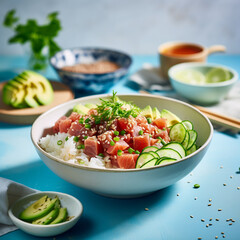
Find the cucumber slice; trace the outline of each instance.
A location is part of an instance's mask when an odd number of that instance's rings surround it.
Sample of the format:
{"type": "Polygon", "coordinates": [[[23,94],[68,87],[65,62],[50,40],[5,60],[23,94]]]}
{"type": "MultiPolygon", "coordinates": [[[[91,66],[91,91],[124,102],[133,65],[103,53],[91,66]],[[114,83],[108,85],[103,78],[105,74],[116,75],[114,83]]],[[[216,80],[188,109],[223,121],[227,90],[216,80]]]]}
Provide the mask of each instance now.
{"type": "Polygon", "coordinates": [[[157,160],[155,165],[159,165],[161,161],[166,160],[172,160],[176,161],[176,159],[167,157],[163,157],[157,160]]]}
{"type": "Polygon", "coordinates": [[[185,150],[187,149],[189,143],[190,137],[189,133],[187,130],[184,141],[181,143],[185,150]]]}
{"type": "Polygon", "coordinates": [[[167,144],[162,147],[162,149],[167,148],[173,149],[177,151],[181,156],[182,158],[186,156],[186,152],[183,146],[181,146],[183,145],[177,142],[171,142],[167,144]]]}
{"type": "Polygon", "coordinates": [[[149,147],[145,147],[142,151],[142,153],[145,152],[151,152],[149,151],[153,152],[156,152],[159,148],[155,146],[147,146],[149,147]]]}
{"type": "MultiPolygon", "coordinates": [[[[155,152],[151,151],[148,153],[151,153],[155,158],[159,158],[159,155],[155,152]]],[[[159,150],[159,148],[156,149],[159,150]]]]}
{"type": "Polygon", "coordinates": [[[136,168],[140,168],[143,164],[154,158],[154,157],[151,153],[147,152],[143,153],[141,153],[138,158],[136,162],[136,168]]]}
{"type": "Polygon", "coordinates": [[[154,167],[156,163],[158,160],[158,158],[154,158],[150,160],[142,165],[141,168],[143,168],[154,167]]]}
{"type": "Polygon", "coordinates": [[[167,163],[174,162],[177,160],[175,159],[171,158],[167,158],[162,160],[158,163],[158,165],[162,165],[167,163]]]}
{"type": "Polygon", "coordinates": [[[177,160],[180,160],[182,158],[180,154],[175,150],[170,148],[163,148],[159,149],[156,153],[158,154],[160,158],[164,157],[168,157],[173,158],[177,160]]]}
{"type": "Polygon", "coordinates": [[[193,125],[191,121],[187,120],[183,120],[182,123],[184,125],[187,130],[193,130],[193,125]]]}
{"type": "Polygon", "coordinates": [[[187,129],[186,131],[186,129],[182,123],[178,123],[174,125],[173,125],[170,130],[169,134],[171,141],[178,142],[182,143],[184,141],[187,129]]]}
{"type": "Polygon", "coordinates": [[[186,151],[186,154],[189,155],[197,150],[197,148],[196,144],[193,144],[191,148],[186,151]]]}
{"type": "Polygon", "coordinates": [[[194,130],[190,130],[188,131],[189,135],[190,139],[189,137],[189,142],[187,148],[187,150],[191,148],[195,143],[197,138],[197,132],[194,130]]]}

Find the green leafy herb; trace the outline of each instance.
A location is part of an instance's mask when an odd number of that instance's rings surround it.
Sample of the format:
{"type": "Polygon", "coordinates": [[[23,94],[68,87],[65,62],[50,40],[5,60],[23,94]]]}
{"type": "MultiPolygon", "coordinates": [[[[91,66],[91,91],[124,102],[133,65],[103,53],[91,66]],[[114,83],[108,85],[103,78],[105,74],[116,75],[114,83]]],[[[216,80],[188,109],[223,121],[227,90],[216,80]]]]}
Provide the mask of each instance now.
{"type": "Polygon", "coordinates": [[[29,19],[25,24],[19,24],[19,18],[15,16],[16,12],[14,9],[9,11],[6,15],[4,19],[3,25],[13,30],[14,32],[14,36],[10,38],[8,42],[11,44],[17,43],[22,44],[29,43],[32,51],[32,55],[30,61],[33,63],[32,66],[34,70],[41,70],[46,68],[47,66],[48,59],[61,49],[58,45],[53,39],[58,36],[59,31],[62,29],[60,21],[58,18],[58,12],[50,13],[47,17],[47,23],[43,25],[39,25],[37,21],[33,19],[29,19]],[[46,54],[43,53],[47,50],[48,53],[46,54]]]}
{"type": "Polygon", "coordinates": [[[118,93],[113,91],[113,95],[110,99],[104,100],[106,99],[99,99],[101,100],[101,104],[99,105],[97,105],[97,109],[98,115],[93,115],[94,119],[95,117],[95,122],[96,120],[101,121],[111,121],[117,118],[128,118],[131,114],[131,116],[135,117],[140,113],[140,109],[134,105],[129,103],[128,104],[128,105],[130,109],[126,109],[124,106],[124,104],[121,100],[120,102],[119,99],[116,95],[118,93]]]}

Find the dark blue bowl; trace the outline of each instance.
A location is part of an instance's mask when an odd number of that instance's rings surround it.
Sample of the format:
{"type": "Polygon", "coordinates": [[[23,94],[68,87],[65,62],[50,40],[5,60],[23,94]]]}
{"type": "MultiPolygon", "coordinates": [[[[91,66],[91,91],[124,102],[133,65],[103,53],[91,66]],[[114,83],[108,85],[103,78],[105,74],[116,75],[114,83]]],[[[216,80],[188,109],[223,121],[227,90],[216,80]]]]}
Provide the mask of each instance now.
{"type": "Polygon", "coordinates": [[[74,90],[78,90],[86,92],[99,93],[108,91],[116,82],[126,75],[130,66],[132,62],[131,57],[127,54],[117,51],[108,49],[85,47],[87,48],[82,48],[66,49],[59,52],[49,60],[51,64],[58,74],[63,82],[74,90]],[[92,74],[78,73],[61,70],[65,66],[69,66],[74,65],[80,63],[92,63],[100,60],[109,61],[114,63],[120,66],[120,68],[113,72],[106,73],[100,74],[92,74]]]}

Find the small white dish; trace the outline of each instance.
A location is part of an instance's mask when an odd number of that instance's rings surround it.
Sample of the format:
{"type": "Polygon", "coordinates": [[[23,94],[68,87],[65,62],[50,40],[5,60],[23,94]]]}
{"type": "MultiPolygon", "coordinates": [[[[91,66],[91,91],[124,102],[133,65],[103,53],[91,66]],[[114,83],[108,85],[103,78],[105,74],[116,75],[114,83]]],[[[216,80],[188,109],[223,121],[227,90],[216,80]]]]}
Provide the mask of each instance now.
{"type": "Polygon", "coordinates": [[[76,224],[80,217],[83,211],[83,207],[80,201],[74,197],[70,195],[58,192],[46,191],[48,192],[39,192],[28,195],[20,199],[12,205],[8,212],[9,216],[13,222],[17,227],[23,231],[32,235],[42,237],[46,237],[55,236],[64,232],[70,229],[76,224]],[[44,194],[52,198],[58,196],[60,200],[62,207],[66,207],[68,212],[68,216],[73,218],[65,222],[57,224],[49,225],[37,225],[26,222],[19,219],[18,217],[21,212],[34,202],[41,198],[44,194]]]}

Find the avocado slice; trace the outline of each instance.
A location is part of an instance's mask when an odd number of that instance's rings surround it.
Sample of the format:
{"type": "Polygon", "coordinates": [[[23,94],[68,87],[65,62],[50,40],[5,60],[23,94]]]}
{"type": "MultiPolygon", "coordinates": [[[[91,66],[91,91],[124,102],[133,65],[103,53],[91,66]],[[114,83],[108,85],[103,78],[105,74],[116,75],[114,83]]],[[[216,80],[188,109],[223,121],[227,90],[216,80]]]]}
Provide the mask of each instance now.
{"type": "Polygon", "coordinates": [[[86,115],[88,112],[89,110],[90,109],[81,104],[78,104],[73,107],[73,112],[76,112],[82,115],[86,115]]]}
{"type": "Polygon", "coordinates": [[[16,108],[20,108],[27,107],[26,103],[24,101],[25,93],[24,89],[23,91],[18,91],[16,88],[9,84],[5,84],[7,85],[4,85],[2,94],[3,102],[8,105],[10,105],[16,108]]]}
{"type": "Polygon", "coordinates": [[[58,201],[59,201],[58,198],[51,199],[46,195],[45,195],[38,200],[32,204],[22,212],[21,213],[19,217],[20,219],[24,221],[31,222],[37,219],[41,218],[49,213],[55,206],[58,201]]]}
{"type": "Polygon", "coordinates": [[[56,224],[61,223],[66,221],[68,214],[68,213],[66,208],[60,208],[58,216],[49,224],[56,224]]]}
{"type": "Polygon", "coordinates": [[[173,113],[168,110],[164,109],[161,112],[161,117],[166,119],[167,121],[167,127],[169,127],[179,122],[181,122],[181,119],[178,117],[173,113]]]}
{"type": "Polygon", "coordinates": [[[32,71],[24,71],[21,76],[25,78],[32,83],[33,86],[37,88],[36,94],[36,98],[38,102],[42,105],[46,105],[50,104],[53,100],[54,95],[53,93],[53,89],[51,84],[46,78],[39,74],[32,71]]]}
{"type": "Polygon", "coordinates": [[[152,109],[153,119],[156,119],[161,118],[161,114],[157,108],[155,107],[152,109]]]}
{"type": "Polygon", "coordinates": [[[26,90],[26,94],[24,100],[29,107],[34,108],[39,106],[39,103],[34,99],[36,91],[36,90],[31,88],[27,88],[26,90]]]}
{"type": "Polygon", "coordinates": [[[47,225],[49,224],[56,219],[59,214],[59,208],[54,208],[54,209],[50,211],[47,215],[41,218],[37,219],[36,220],[32,222],[32,224],[43,225],[47,225]]]}
{"type": "Polygon", "coordinates": [[[86,108],[91,109],[96,108],[96,105],[94,104],[88,103],[84,105],[86,108]]]}
{"type": "Polygon", "coordinates": [[[153,114],[152,109],[150,105],[147,106],[143,109],[141,110],[141,114],[147,118],[149,118],[153,119],[153,114]]]}

